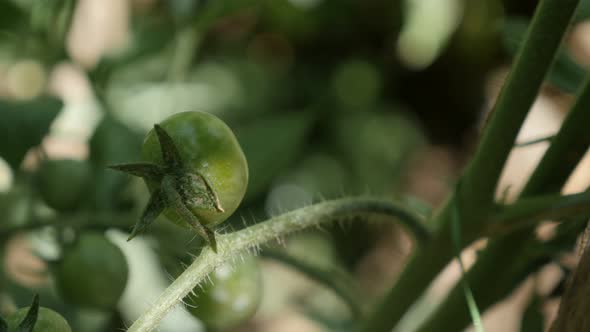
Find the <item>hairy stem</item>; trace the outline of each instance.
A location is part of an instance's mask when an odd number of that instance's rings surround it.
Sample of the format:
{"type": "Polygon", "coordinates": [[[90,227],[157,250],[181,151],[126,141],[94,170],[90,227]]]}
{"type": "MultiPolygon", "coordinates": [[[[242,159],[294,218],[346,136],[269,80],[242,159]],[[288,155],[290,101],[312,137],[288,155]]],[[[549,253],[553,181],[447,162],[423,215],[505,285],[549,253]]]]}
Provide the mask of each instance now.
{"type": "Polygon", "coordinates": [[[429,237],[428,232],[421,224],[419,219],[407,210],[387,200],[364,198],[351,198],[324,202],[299,209],[270,219],[239,231],[217,236],[217,254],[207,246],[188,268],[167,288],[152,307],[146,312],[129,328],[129,332],[150,331],[155,329],[160,321],[172,307],[176,305],[211,272],[218,266],[233,259],[245,251],[251,249],[255,249],[267,242],[278,239],[286,235],[327,222],[360,216],[372,217],[383,216],[399,221],[408,231],[412,233],[418,242],[423,242],[429,237]]]}

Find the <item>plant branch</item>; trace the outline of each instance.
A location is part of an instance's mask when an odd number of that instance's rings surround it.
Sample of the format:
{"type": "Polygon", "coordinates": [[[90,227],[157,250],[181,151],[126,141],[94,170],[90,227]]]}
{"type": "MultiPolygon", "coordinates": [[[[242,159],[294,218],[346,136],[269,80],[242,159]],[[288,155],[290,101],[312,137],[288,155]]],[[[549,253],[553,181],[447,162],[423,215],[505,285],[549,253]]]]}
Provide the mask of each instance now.
{"type": "Polygon", "coordinates": [[[489,223],[489,231],[491,235],[504,233],[505,234],[516,229],[535,225],[537,222],[545,220],[559,220],[570,217],[585,216],[590,216],[590,190],[582,193],[560,196],[562,195],[546,195],[538,197],[526,198],[520,200],[513,204],[503,207],[500,212],[493,217],[489,223]]]}
{"type": "Polygon", "coordinates": [[[554,58],[566,30],[580,0],[542,0],[538,6],[526,35],[524,42],[517,55],[512,69],[497,100],[482,137],[477,151],[463,178],[463,192],[464,196],[476,210],[493,202],[496,187],[504,165],[509,153],[513,147],[518,132],[536,97],[545,76],[554,58]]]}
{"type": "Polygon", "coordinates": [[[362,300],[359,289],[352,276],[345,271],[334,266],[320,266],[298,258],[283,251],[266,249],[261,252],[262,256],[270,258],[290,266],[302,273],[306,276],[331,290],[345,302],[349,307],[354,317],[358,319],[362,316],[362,300]]]}
{"type": "Polygon", "coordinates": [[[420,219],[405,209],[387,200],[364,198],[351,198],[324,202],[292,211],[236,232],[217,236],[217,255],[208,247],[204,248],[202,252],[184,272],[163,292],[154,305],[137,320],[133,324],[128,331],[133,332],[144,332],[154,330],[169,310],[177,304],[212,271],[218,266],[233,259],[240,254],[250,249],[255,249],[265,243],[298,231],[327,222],[361,216],[370,217],[382,216],[394,218],[409,230],[418,242],[424,242],[428,237],[428,231],[419,223],[420,219]]]}
{"type": "MultiPolygon", "coordinates": [[[[453,251],[449,249],[450,228],[452,217],[451,210],[455,199],[459,199],[465,211],[462,211],[464,246],[481,234],[486,225],[481,222],[486,219],[485,215],[494,205],[493,200],[499,177],[509,153],[513,147],[517,134],[535,98],[578,4],[580,0],[542,0],[538,6],[522,47],[518,54],[511,72],[505,83],[484,131],[480,144],[472,161],[461,178],[462,186],[460,193],[455,192],[440,212],[429,224],[439,225],[439,232],[433,235],[433,241],[417,253],[410,261],[397,282],[360,330],[364,332],[389,332],[399,321],[409,308],[420,296],[438,273],[453,258],[453,251]]],[[[465,308],[463,294],[459,289],[461,302],[455,306],[465,308]]],[[[446,329],[439,326],[437,330],[458,330],[452,328],[446,329]]]]}
{"type": "MultiPolygon", "coordinates": [[[[482,312],[501,299],[505,297],[521,282],[531,273],[541,266],[538,262],[538,257],[531,257],[528,247],[537,244],[534,229],[530,226],[492,240],[487,247],[479,256],[478,260],[468,273],[470,283],[479,307],[482,312]],[[489,282],[489,275],[496,275],[493,285],[489,282]],[[502,271],[498,272],[498,262],[502,262],[502,271]]],[[[558,193],[587,151],[590,146],[590,132],[587,127],[590,120],[590,75],[588,75],[575,103],[566,118],[558,133],[552,139],[548,149],[527,183],[520,196],[524,197],[554,193],[558,193]]],[[[459,286],[455,286],[436,312],[424,323],[419,332],[447,330],[451,331],[464,329],[470,322],[469,314],[464,304],[464,299],[462,290],[459,286]]]]}

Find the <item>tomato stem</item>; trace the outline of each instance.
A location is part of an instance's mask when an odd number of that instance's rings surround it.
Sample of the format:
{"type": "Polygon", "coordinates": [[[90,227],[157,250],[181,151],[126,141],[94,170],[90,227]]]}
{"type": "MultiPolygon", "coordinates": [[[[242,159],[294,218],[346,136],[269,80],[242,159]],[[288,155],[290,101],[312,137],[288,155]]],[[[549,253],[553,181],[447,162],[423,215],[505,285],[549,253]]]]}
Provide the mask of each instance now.
{"type": "Polygon", "coordinates": [[[349,220],[358,216],[365,217],[364,220],[371,220],[375,217],[390,217],[386,220],[398,222],[412,234],[416,242],[420,244],[427,242],[430,237],[430,231],[423,225],[420,217],[404,207],[389,200],[373,198],[348,198],[323,202],[286,213],[236,232],[217,236],[217,254],[209,247],[204,248],[202,252],[184,272],[168,287],[151,308],[140,317],[128,330],[132,332],[144,331],[151,331],[157,328],[159,322],[166,314],[172,308],[217,267],[226,262],[230,262],[244,252],[250,250],[255,250],[261,245],[298,231],[336,220],[349,220]]]}

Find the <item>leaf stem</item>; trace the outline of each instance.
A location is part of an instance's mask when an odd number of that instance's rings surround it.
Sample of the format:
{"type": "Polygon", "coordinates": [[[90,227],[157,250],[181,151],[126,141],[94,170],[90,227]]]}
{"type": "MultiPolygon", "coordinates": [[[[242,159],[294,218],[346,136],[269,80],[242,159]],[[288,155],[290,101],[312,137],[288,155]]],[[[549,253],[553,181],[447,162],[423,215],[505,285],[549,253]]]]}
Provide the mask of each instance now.
{"type": "Polygon", "coordinates": [[[153,306],[132,324],[128,331],[133,332],[142,332],[151,331],[157,328],[159,322],[171,308],[178,304],[181,300],[211,272],[218,266],[233,259],[245,251],[255,249],[267,242],[278,239],[292,233],[327,222],[361,216],[368,217],[382,216],[394,218],[409,230],[418,242],[422,242],[428,238],[428,232],[421,224],[419,219],[407,210],[388,200],[368,198],[349,198],[320,203],[289,212],[233,233],[225,234],[217,236],[217,254],[207,246],[187,269],[164,291],[153,306]]]}

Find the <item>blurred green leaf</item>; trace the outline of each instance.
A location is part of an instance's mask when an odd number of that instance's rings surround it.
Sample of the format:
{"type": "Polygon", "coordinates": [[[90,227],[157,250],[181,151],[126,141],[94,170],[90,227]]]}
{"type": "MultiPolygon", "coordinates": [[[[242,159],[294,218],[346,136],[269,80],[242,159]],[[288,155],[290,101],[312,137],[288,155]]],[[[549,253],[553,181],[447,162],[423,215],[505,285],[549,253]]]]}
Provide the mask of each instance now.
{"type": "Polygon", "coordinates": [[[195,19],[198,27],[205,29],[207,28],[217,20],[234,14],[242,10],[258,6],[259,1],[255,0],[228,0],[222,1],[212,0],[203,1],[203,5],[197,11],[195,19]]]}
{"type": "Polygon", "coordinates": [[[162,52],[174,39],[174,26],[168,21],[152,17],[140,17],[133,20],[132,33],[132,40],[130,43],[130,47],[123,52],[102,58],[98,65],[92,70],[89,73],[90,78],[102,88],[109,80],[113,71],[120,69],[124,70],[129,66],[134,67],[127,71],[139,76],[144,75],[143,70],[139,70],[137,67],[142,65],[140,61],[162,52]]]}
{"type": "Polygon", "coordinates": [[[248,188],[245,199],[246,201],[254,198],[265,190],[275,177],[286,169],[297,157],[304,146],[306,135],[313,122],[311,116],[307,113],[298,112],[267,116],[237,128],[236,135],[244,151],[248,162],[250,174],[248,188]]]}
{"type": "Polygon", "coordinates": [[[340,113],[334,120],[332,133],[335,145],[355,173],[356,186],[358,191],[362,193],[370,192],[380,194],[393,192],[397,181],[401,176],[407,161],[417,146],[423,144],[424,139],[415,124],[399,112],[357,112],[353,113],[340,113]]]}
{"type": "MultiPolygon", "coordinates": [[[[333,199],[341,196],[347,192],[351,177],[350,170],[343,164],[342,160],[331,154],[324,152],[316,152],[308,151],[305,158],[298,164],[295,170],[284,176],[284,184],[293,184],[305,190],[311,197],[326,199],[333,199]]],[[[310,200],[304,203],[309,204],[310,200]]]]}
{"type": "Polygon", "coordinates": [[[125,193],[123,189],[128,181],[128,177],[123,174],[110,170],[106,170],[106,165],[139,160],[142,139],[141,135],[135,132],[111,116],[105,116],[95,131],[90,141],[90,160],[93,164],[94,168],[93,185],[93,191],[94,195],[93,199],[95,208],[114,208],[117,201],[116,199],[125,193]]]}
{"type": "Polygon", "coordinates": [[[138,160],[142,141],[142,136],[111,116],[106,115],[97,127],[89,142],[90,146],[90,160],[97,165],[104,166],[116,163],[129,162],[129,160],[138,160]]]}
{"type": "MultiPolygon", "coordinates": [[[[572,93],[576,92],[582,83],[586,74],[586,69],[576,62],[569,53],[566,48],[562,47],[559,52],[549,71],[547,78],[550,83],[563,91],[567,93],[572,93]]],[[[512,55],[515,55],[524,37],[529,23],[527,19],[514,17],[506,20],[503,26],[502,37],[505,49],[512,55]]]]}
{"type": "MultiPolygon", "coordinates": [[[[25,17],[24,13],[20,8],[10,1],[0,1],[0,30],[10,29],[15,25],[21,22],[25,17]]],[[[6,31],[2,31],[0,34],[6,33],[6,31]]]]}
{"type": "Polygon", "coordinates": [[[538,296],[534,295],[529,304],[525,310],[522,317],[521,327],[520,332],[540,332],[544,331],[544,316],[541,310],[541,302],[538,296]]]}
{"type": "Polygon", "coordinates": [[[319,312],[313,308],[303,307],[303,313],[306,317],[312,321],[317,323],[322,326],[322,330],[328,332],[349,332],[354,331],[355,325],[353,320],[337,319],[328,316],[319,312]]]}
{"type": "Polygon", "coordinates": [[[21,225],[27,222],[32,203],[31,200],[31,187],[22,184],[18,182],[8,191],[0,193],[0,210],[2,213],[2,227],[7,227],[21,225]]]}
{"type": "Polygon", "coordinates": [[[575,23],[580,22],[586,20],[590,18],[590,0],[582,0],[579,4],[576,13],[574,17],[574,21],[575,23]]]}
{"type": "Polygon", "coordinates": [[[62,102],[54,97],[43,96],[35,99],[24,101],[18,101],[0,100],[0,138],[0,157],[4,158],[13,169],[18,169],[27,151],[32,147],[38,145],[49,130],[50,125],[62,108],[62,102]]]}

